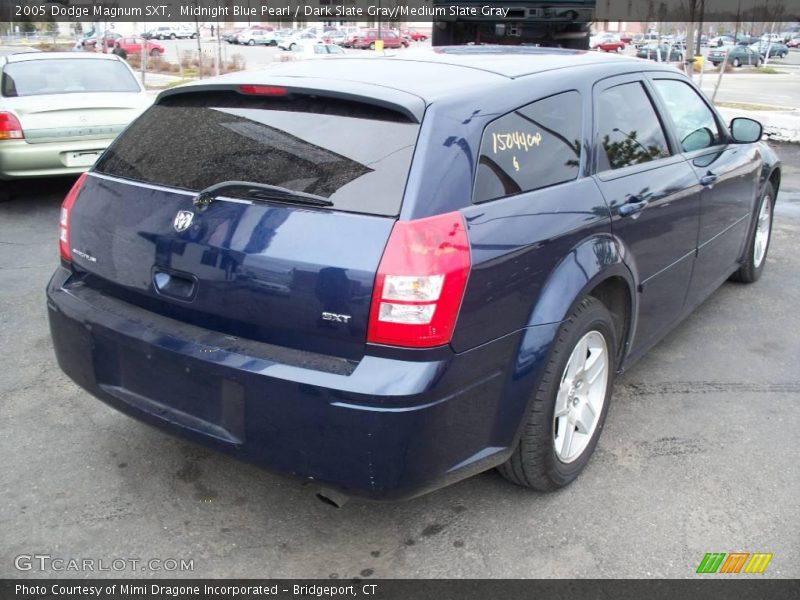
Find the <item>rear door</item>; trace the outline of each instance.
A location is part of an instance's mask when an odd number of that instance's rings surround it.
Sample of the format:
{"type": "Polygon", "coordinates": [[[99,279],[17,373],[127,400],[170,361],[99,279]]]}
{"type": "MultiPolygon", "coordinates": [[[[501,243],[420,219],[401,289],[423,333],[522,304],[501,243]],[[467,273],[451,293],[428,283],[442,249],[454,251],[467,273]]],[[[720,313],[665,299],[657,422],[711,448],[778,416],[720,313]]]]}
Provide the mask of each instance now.
{"type": "Polygon", "coordinates": [[[681,77],[659,73],[652,75],[651,80],[663,108],[663,114],[673,125],[676,137],[675,143],[693,169],[701,186],[701,212],[696,263],[692,280],[689,303],[696,304],[711,292],[734,271],[743,249],[758,190],[761,161],[758,153],[753,145],[731,144],[725,128],[699,92],[681,77]]]}
{"type": "Polygon", "coordinates": [[[402,113],[363,102],[286,93],[286,89],[262,85],[255,94],[207,90],[170,96],[154,106],[119,137],[97,164],[73,208],[72,225],[74,264],[85,273],[86,284],[155,312],[225,334],[350,358],[363,354],[372,287],[378,264],[400,206],[420,124],[402,113]],[[230,180],[284,189],[277,197],[249,185],[228,189],[206,207],[193,203],[202,189],[230,180]],[[319,206],[291,193],[308,194],[332,205],[319,206]]]}
{"type": "Polygon", "coordinates": [[[672,151],[665,128],[658,115],[644,77],[639,75],[628,75],[601,81],[594,89],[596,180],[612,212],[612,231],[627,248],[626,261],[638,280],[639,308],[631,352],[642,351],[657,340],[665,330],[679,318],[690,281],[696,246],[699,218],[699,186],[693,170],[681,156],[672,151]]]}

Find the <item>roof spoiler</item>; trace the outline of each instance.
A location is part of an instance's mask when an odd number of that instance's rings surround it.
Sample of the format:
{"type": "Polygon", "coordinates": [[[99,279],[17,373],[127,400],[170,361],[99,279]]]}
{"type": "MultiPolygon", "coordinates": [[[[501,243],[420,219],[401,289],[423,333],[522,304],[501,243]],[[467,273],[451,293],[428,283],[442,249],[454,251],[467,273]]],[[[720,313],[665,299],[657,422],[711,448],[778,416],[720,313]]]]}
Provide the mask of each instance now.
{"type": "Polygon", "coordinates": [[[215,91],[232,91],[245,95],[241,88],[284,88],[286,94],[298,94],[339,99],[382,107],[402,114],[415,123],[420,123],[425,112],[425,102],[421,97],[399,90],[357,82],[332,80],[302,77],[272,77],[266,82],[213,83],[179,86],[162,91],[154,103],[158,104],[164,99],[172,96],[215,91]]]}

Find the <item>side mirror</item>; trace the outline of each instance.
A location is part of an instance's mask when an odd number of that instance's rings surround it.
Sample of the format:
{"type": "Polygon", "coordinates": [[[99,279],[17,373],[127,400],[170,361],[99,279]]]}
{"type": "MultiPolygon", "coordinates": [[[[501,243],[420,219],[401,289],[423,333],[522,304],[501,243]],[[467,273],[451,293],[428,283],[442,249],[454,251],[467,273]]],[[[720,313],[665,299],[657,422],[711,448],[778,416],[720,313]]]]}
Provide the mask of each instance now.
{"type": "Polygon", "coordinates": [[[739,143],[753,143],[758,141],[762,138],[763,130],[761,123],[752,119],[740,117],[732,119],[730,127],[731,134],[734,142],[739,143]]]}

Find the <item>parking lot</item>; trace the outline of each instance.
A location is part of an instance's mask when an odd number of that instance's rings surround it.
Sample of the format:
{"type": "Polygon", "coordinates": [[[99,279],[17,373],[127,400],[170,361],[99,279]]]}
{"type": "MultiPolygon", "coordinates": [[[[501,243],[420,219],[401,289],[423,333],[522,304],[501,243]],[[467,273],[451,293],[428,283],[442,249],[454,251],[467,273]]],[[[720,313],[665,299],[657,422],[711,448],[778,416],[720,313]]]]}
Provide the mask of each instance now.
{"type": "Polygon", "coordinates": [[[0,577],[85,576],[81,573],[16,570],[13,558],[22,554],[45,554],[60,558],[193,560],[193,571],[99,572],[98,576],[291,577],[691,577],[706,552],[767,552],[775,554],[763,577],[800,577],[800,490],[798,436],[800,429],[800,376],[797,371],[800,348],[800,146],[779,146],[785,165],[767,271],[761,281],[751,286],[728,283],[618,381],[605,430],[588,469],[574,484],[555,494],[541,495],[511,485],[491,471],[426,496],[395,505],[352,501],[340,510],[321,503],[308,487],[175,439],[117,413],[72,384],[55,365],[46,319],[44,287],[58,261],[57,224],[60,203],[71,180],[36,181],[16,187],[16,199],[0,204],[0,324],[5,357],[0,376],[0,452],[5,459],[0,524],[0,577]]]}

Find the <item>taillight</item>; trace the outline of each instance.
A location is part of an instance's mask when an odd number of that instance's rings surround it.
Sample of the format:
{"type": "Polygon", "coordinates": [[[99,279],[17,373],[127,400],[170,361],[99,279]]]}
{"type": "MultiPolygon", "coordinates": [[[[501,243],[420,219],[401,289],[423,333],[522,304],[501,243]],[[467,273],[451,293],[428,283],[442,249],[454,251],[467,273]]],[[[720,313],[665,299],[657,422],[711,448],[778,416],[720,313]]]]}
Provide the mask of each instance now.
{"type": "Polygon", "coordinates": [[[0,112],[0,140],[7,140],[24,139],[24,135],[19,121],[14,114],[7,112],[0,112]]]}
{"type": "Polygon", "coordinates": [[[470,253],[464,219],[458,211],[433,217],[410,221],[399,221],[395,223],[378,269],[370,312],[367,340],[372,343],[411,347],[430,347],[449,344],[463,297],[470,268],[470,253]]]}
{"type": "Polygon", "coordinates": [[[61,259],[72,262],[72,256],[70,242],[70,228],[71,212],[75,201],[79,193],[87,174],[83,173],[72,186],[62,203],[60,215],[59,228],[59,246],[61,259]]]}

